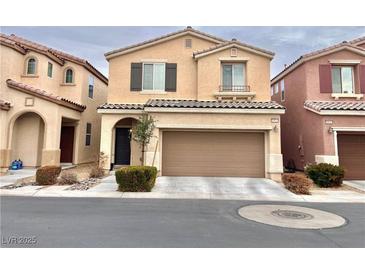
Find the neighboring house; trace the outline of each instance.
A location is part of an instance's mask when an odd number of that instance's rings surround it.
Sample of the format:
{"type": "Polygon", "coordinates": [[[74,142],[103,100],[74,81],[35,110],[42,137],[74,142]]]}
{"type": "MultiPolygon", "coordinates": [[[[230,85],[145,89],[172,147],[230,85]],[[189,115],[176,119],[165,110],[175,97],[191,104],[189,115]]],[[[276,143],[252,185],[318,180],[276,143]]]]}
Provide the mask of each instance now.
{"type": "Polygon", "coordinates": [[[97,70],[87,61],[62,52],[24,39],[14,35],[0,34],[1,81],[0,88],[0,111],[1,125],[0,162],[2,170],[6,170],[14,159],[21,159],[25,167],[34,167],[44,165],[58,165],[63,162],[77,164],[93,161],[99,152],[100,140],[100,128],[101,118],[96,110],[99,105],[106,102],[108,79],[97,70]]]}
{"type": "Polygon", "coordinates": [[[99,107],[98,112],[102,114],[102,126],[101,149],[108,157],[104,168],[109,168],[114,165],[140,165],[141,149],[133,139],[134,128],[138,119],[143,113],[151,115],[156,121],[154,135],[145,153],[145,165],[156,165],[161,175],[180,176],[234,176],[279,178],[282,171],[282,159],[280,143],[280,115],[284,113],[284,108],[280,105],[270,101],[270,62],[275,54],[271,52],[248,45],[235,40],[227,41],[189,28],[135,45],[115,50],[104,54],[109,62],[110,80],[108,90],[108,103],[99,107]]]}
{"type": "Polygon", "coordinates": [[[365,89],[365,37],[348,42],[345,42],[314,52],[302,56],[272,79],[272,99],[286,106],[286,112],[282,119],[282,144],[285,166],[294,164],[298,170],[302,170],[309,163],[318,163],[325,162],[342,165],[346,170],[346,179],[365,179],[365,101],[364,97],[365,89]]]}

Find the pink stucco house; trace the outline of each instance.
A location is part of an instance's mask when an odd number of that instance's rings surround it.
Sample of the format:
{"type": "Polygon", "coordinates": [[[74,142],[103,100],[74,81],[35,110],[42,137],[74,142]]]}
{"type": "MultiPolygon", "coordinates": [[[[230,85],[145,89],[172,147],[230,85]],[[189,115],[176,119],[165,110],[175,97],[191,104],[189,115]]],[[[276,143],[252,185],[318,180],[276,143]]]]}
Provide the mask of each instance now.
{"type": "Polygon", "coordinates": [[[336,45],[301,56],[271,80],[271,86],[272,100],[278,102],[286,107],[286,113],[282,117],[281,137],[284,165],[290,165],[295,164],[296,169],[303,170],[306,164],[325,162],[342,165],[346,171],[345,179],[365,179],[365,101],[364,97],[365,91],[365,36],[349,42],[345,41],[336,45]]]}

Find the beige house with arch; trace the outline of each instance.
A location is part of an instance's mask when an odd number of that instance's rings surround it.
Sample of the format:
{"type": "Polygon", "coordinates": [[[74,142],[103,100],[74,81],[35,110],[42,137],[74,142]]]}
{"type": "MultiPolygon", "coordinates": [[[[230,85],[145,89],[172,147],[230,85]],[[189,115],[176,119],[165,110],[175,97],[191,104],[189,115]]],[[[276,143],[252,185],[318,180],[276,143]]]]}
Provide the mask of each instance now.
{"type": "Polygon", "coordinates": [[[1,68],[0,91],[0,117],[1,121],[0,160],[1,169],[6,170],[14,159],[21,159],[25,167],[35,167],[43,165],[58,165],[62,163],[71,163],[76,164],[94,161],[99,152],[101,116],[96,111],[98,105],[106,103],[108,79],[85,60],[14,35],[0,34],[0,60],[1,68]]]}
{"type": "Polygon", "coordinates": [[[181,30],[161,37],[106,53],[110,73],[107,103],[100,106],[97,111],[102,115],[101,151],[109,157],[104,167],[108,169],[117,166],[141,164],[141,149],[133,139],[134,129],[137,121],[142,114],[149,114],[154,118],[156,126],[153,137],[145,152],[145,164],[156,166],[162,176],[229,176],[279,178],[282,171],[282,159],[280,141],[280,117],[285,111],[281,105],[270,101],[270,62],[274,56],[272,52],[234,40],[229,41],[189,28],[181,30]]]}

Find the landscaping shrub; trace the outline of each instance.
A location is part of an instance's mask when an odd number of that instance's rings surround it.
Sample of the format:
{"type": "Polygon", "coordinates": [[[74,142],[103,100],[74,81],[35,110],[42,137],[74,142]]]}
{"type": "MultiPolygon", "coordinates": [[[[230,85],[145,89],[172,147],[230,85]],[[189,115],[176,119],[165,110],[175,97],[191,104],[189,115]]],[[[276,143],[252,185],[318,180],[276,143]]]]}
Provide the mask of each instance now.
{"type": "Polygon", "coordinates": [[[92,178],[100,178],[104,176],[105,175],[104,170],[102,167],[93,167],[90,172],[89,177],[92,178]]]}
{"type": "Polygon", "coordinates": [[[345,173],[343,168],[339,166],[326,163],[322,163],[318,164],[312,164],[306,167],[305,169],[305,173],[309,178],[313,180],[314,183],[321,187],[338,187],[342,185],[342,182],[344,177],[344,173],[345,173]]]}
{"type": "Polygon", "coordinates": [[[309,179],[302,175],[293,173],[284,173],[282,176],[282,181],[286,189],[296,194],[310,194],[310,189],[312,185],[312,183],[309,179]]]}
{"type": "Polygon", "coordinates": [[[44,166],[39,168],[38,168],[36,172],[36,182],[40,185],[52,185],[56,183],[57,183],[57,178],[59,175],[61,171],[61,167],[59,166],[44,166]]]}
{"type": "Polygon", "coordinates": [[[65,172],[64,174],[63,172],[58,180],[58,184],[63,185],[72,185],[78,183],[78,178],[76,174],[75,173],[65,172]]]}
{"type": "Polygon", "coordinates": [[[157,174],[157,168],[150,166],[132,166],[128,167],[122,168],[115,172],[116,180],[118,184],[118,190],[125,192],[150,192],[154,186],[157,174]]]}

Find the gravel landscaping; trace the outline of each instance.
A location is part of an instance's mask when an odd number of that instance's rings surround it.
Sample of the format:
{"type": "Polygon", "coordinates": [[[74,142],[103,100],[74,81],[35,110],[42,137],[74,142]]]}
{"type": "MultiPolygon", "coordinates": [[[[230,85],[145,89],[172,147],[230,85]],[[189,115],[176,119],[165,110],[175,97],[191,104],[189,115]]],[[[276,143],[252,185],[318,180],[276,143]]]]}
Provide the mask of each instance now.
{"type": "Polygon", "coordinates": [[[90,178],[85,180],[84,180],[72,185],[68,188],[65,190],[78,190],[85,191],[91,188],[100,183],[100,180],[95,178],[90,178]]]}

